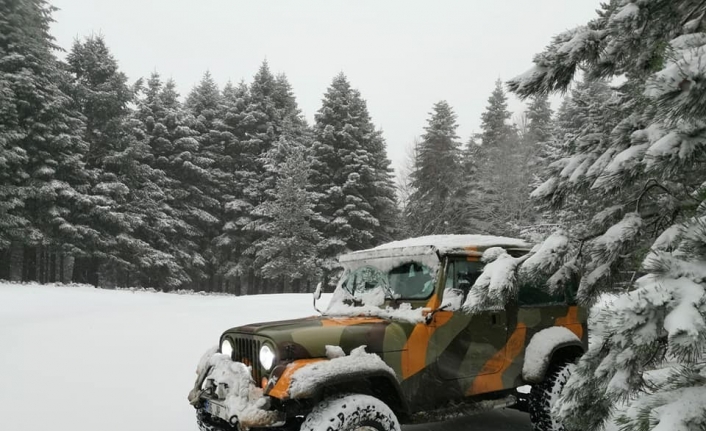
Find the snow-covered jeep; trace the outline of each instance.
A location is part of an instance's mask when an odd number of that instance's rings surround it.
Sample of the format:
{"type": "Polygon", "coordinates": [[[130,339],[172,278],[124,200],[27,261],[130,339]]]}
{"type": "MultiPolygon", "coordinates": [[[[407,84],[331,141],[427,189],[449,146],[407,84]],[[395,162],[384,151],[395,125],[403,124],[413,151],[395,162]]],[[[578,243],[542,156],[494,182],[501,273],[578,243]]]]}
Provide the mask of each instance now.
{"type": "Polygon", "coordinates": [[[221,336],[219,344],[204,355],[198,366],[196,383],[188,398],[196,410],[200,430],[246,430],[252,428],[270,428],[312,430],[400,430],[400,423],[425,422],[501,407],[528,408],[535,430],[554,430],[562,428],[552,420],[551,407],[570,374],[572,364],[587,348],[587,311],[574,303],[572,286],[550,293],[538,283],[520,283],[519,289],[508,288],[522,262],[533,255],[530,245],[518,239],[472,235],[448,235],[414,238],[340,256],[344,270],[326,311],[320,315],[296,320],[254,324],[229,329],[221,336]],[[516,389],[531,384],[528,395],[516,389]]]}

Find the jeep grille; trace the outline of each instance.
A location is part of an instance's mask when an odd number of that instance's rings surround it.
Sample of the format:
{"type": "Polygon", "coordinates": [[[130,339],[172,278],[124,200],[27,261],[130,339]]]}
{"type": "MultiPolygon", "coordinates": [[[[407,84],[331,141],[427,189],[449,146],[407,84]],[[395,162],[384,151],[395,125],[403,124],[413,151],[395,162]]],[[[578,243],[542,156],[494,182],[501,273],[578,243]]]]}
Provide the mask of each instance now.
{"type": "Polygon", "coordinates": [[[261,345],[260,341],[248,338],[235,337],[234,340],[234,346],[233,359],[251,367],[252,371],[252,376],[256,384],[259,385],[261,378],[260,364],[258,356],[261,345]]]}

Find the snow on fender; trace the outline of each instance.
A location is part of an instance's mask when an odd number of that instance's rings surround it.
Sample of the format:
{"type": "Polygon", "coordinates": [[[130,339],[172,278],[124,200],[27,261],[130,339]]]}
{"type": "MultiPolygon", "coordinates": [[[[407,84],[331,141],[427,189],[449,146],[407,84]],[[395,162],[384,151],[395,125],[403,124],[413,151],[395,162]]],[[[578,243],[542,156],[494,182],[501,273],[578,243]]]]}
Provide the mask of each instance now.
{"type": "MultiPolygon", "coordinates": [[[[292,399],[305,398],[312,395],[325,384],[334,380],[338,376],[358,376],[374,374],[385,374],[394,379],[395,375],[394,370],[387,365],[377,354],[365,352],[366,346],[360,346],[352,350],[348,356],[341,356],[342,351],[333,347],[326,346],[332,359],[314,362],[298,368],[292,363],[285,371],[285,375],[291,372],[289,379],[291,383],[287,388],[283,388],[286,392],[287,397],[292,399]]],[[[288,380],[280,378],[280,381],[288,380]]]]}
{"type": "Polygon", "coordinates": [[[544,378],[544,374],[548,368],[553,352],[558,348],[572,345],[581,346],[581,341],[578,336],[568,329],[560,326],[556,326],[541,330],[532,337],[529,344],[526,349],[522,373],[523,379],[528,382],[533,383],[540,382],[544,378]]]}

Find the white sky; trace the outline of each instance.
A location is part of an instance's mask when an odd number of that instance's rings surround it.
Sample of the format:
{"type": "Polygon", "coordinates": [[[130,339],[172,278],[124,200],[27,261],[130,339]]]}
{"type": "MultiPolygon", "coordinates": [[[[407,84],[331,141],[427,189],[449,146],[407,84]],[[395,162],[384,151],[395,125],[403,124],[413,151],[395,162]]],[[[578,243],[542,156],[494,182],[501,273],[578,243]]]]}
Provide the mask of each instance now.
{"type": "MultiPolygon", "coordinates": [[[[388,154],[397,169],[404,160],[407,148],[416,136],[422,135],[430,109],[435,102],[446,99],[458,114],[459,134],[465,143],[471,133],[479,131],[480,118],[496,79],[506,80],[529,69],[534,54],[542,50],[555,34],[595,18],[600,0],[359,0],[355,1],[325,0],[274,1],[268,0],[51,0],[60,10],[53,15],[56,20],[52,30],[60,46],[68,50],[75,38],[95,33],[102,33],[125,74],[133,81],[154,71],[175,79],[183,97],[208,69],[221,86],[229,80],[249,82],[263,60],[267,59],[273,72],[284,72],[293,86],[300,107],[311,122],[320,105],[322,96],[334,76],[342,70],[367,101],[373,121],[383,130],[388,146],[388,154]]],[[[523,109],[519,101],[511,99],[510,107],[514,112],[523,109]]]]}

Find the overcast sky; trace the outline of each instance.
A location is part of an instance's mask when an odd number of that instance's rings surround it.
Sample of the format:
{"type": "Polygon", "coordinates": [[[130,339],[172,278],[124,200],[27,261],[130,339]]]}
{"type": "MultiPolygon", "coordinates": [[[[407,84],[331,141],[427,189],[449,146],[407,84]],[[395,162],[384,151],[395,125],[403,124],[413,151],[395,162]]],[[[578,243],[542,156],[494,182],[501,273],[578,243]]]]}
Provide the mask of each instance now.
{"type": "MultiPolygon", "coordinates": [[[[411,141],[422,133],[432,105],[443,98],[452,105],[458,116],[459,134],[465,143],[472,131],[479,132],[480,118],[496,79],[506,80],[529,69],[534,54],[542,50],[555,34],[586,22],[594,17],[600,0],[358,0],[354,1],[322,0],[275,1],[259,0],[50,0],[60,9],[54,16],[53,34],[60,46],[69,49],[74,39],[95,33],[103,35],[124,72],[133,80],[155,71],[175,79],[182,95],[186,94],[208,69],[221,86],[229,80],[249,82],[263,60],[267,59],[273,72],[284,72],[293,86],[299,105],[310,122],[320,106],[322,96],[334,76],[342,70],[367,101],[373,120],[384,132],[393,166],[400,167],[411,141]]],[[[522,109],[522,103],[513,99],[509,105],[514,112],[522,109]]]]}

